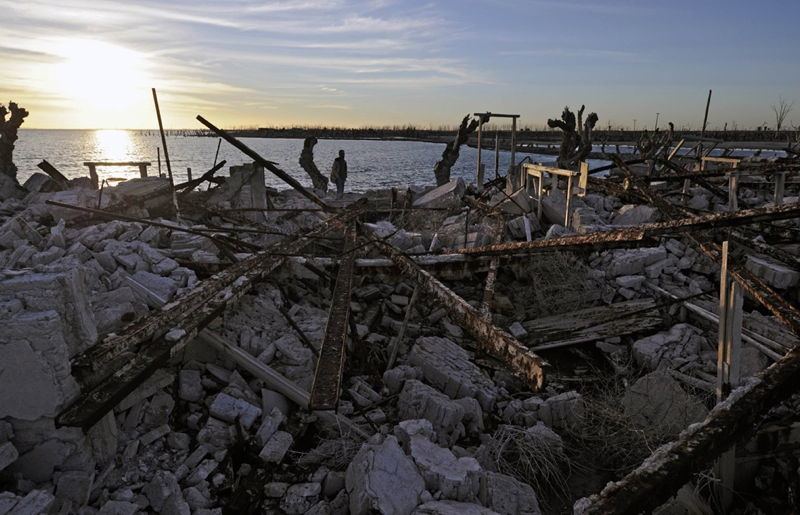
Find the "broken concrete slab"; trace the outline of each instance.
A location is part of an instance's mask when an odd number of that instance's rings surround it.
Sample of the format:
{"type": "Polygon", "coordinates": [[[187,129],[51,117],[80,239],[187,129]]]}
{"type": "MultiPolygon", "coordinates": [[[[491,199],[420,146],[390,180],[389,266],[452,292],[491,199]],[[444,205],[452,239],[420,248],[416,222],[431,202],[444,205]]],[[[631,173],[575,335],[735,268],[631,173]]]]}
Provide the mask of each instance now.
{"type": "Polygon", "coordinates": [[[293,438],[291,434],[283,431],[277,431],[267,442],[260,451],[259,458],[266,463],[280,463],[293,443],[293,438]]]}
{"type": "Polygon", "coordinates": [[[422,370],[425,380],[452,398],[472,397],[478,399],[483,409],[489,411],[493,408],[497,394],[496,386],[472,361],[468,352],[460,346],[445,338],[435,337],[420,337],[416,341],[408,357],[409,364],[417,366],[422,370]]]}
{"type": "Polygon", "coordinates": [[[417,435],[410,438],[409,447],[409,454],[414,461],[425,482],[427,489],[432,493],[440,492],[443,498],[458,501],[471,501],[476,500],[480,489],[480,482],[483,471],[477,460],[470,457],[457,458],[449,449],[443,448],[433,443],[426,437],[417,435]]]}
{"type": "Polygon", "coordinates": [[[398,401],[398,414],[401,420],[418,419],[423,418],[430,421],[438,436],[438,441],[448,446],[454,443],[465,434],[465,428],[462,422],[464,415],[464,409],[460,404],[433,388],[416,380],[406,380],[398,401]]]}
{"type": "Polygon", "coordinates": [[[676,436],[690,424],[701,421],[706,417],[708,411],[702,403],[697,399],[685,392],[678,382],[665,372],[657,371],[644,376],[635,382],[626,392],[622,400],[625,414],[636,424],[659,435],[668,436],[676,436]]]}
{"type": "Polygon", "coordinates": [[[389,436],[381,443],[365,443],[353,459],[346,471],[346,489],[349,496],[349,509],[355,515],[365,515],[376,511],[380,513],[410,514],[420,502],[420,498],[425,489],[425,483],[411,459],[404,454],[395,437],[389,436]]]}
{"type": "Polygon", "coordinates": [[[442,208],[456,207],[460,205],[463,196],[466,190],[466,184],[462,178],[457,178],[424,194],[413,202],[413,207],[442,208]]]}

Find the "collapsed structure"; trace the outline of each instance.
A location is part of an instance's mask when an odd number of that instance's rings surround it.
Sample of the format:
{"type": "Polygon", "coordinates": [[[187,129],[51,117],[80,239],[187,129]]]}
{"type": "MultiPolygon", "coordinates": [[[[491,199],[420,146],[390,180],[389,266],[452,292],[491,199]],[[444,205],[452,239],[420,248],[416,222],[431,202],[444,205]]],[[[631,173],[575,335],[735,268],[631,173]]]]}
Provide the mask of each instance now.
{"type": "MultiPolygon", "coordinates": [[[[0,513],[329,513],[508,514],[565,512],[600,513],[672,512],[688,505],[725,510],[735,498],[763,511],[789,501],[792,468],[773,465],[792,454],[793,375],[798,367],[798,220],[797,159],[735,159],[735,166],[719,166],[706,149],[689,155],[671,151],[673,137],[653,139],[636,165],[615,158],[609,178],[597,179],[582,161],[597,116],[582,124],[564,114],[566,170],[535,165],[516,168],[522,186],[508,191],[502,179],[477,187],[445,178],[466,138],[484,121],[466,119],[435,170],[438,187],[351,194],[336,204],[325,198],[322,179],[312,193],[271,162],[201,117],[199,121],[254,159],[205,191],[194,191],[224,166],[223,162],[193,181],[173,186],[159,177],[142,177],[99,191],[83,179],[69,181],[48,164],[23,198],[6,198],[0,207],[0,318],[0,513]],[[264,187],[266,169],[293,188],[279,192],[264,187]]],[[[301,158],[313,178],[313,141],[306,142],[301,158]]]]}

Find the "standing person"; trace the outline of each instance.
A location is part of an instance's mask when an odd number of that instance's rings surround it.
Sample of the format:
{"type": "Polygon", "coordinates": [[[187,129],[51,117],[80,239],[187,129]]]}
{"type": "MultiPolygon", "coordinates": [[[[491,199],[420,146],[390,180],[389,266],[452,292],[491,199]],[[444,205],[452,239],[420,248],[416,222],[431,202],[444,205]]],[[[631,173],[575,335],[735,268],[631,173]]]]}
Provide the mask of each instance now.
{"type": "Polygon", "coordinates": [[[344,191],[344,186],[347,176],[347,163],[345,159],[345,154],[344,150],[339,150],[338,157],[334,160],[330,178],[336,184],[337,192],[337,199],[342,199],[344,191]]]}

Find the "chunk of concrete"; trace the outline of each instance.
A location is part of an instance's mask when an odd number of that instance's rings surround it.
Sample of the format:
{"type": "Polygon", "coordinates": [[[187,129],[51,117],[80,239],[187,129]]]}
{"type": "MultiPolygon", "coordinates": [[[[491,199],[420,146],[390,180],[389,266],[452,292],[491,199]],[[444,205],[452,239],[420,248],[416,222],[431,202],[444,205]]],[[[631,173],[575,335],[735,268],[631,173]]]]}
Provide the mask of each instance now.
{"type": "Polygon", "coordinates": [[[700,401],[685,392],[677,381],[665,372],[657,371],[644,376],[635,382],[626,392],[622,400],[625,414],[636,424],[659,435],[666,436],[676,436],[690,424],[702,421],[709,412],[700,401]]]}
{"type": "Polygon", "coordinates": [[[0,445],[0,471],[4,470],[7,467],[13,463],[17,459],[19,455],[17,450],[14,445],[10,442],[5,442],[0,445]]]}
{"type": "Polygon", "coordinates": [[[283,431],[277,431],[267,442],[263,447],[259,454],[259,458],[266,463],[280,463],[283,459],[286,453],[293,443],[293,438],[291,434],[283,431]]]}
{"type": "MultiPolygon", "coordinates": [[[[71,357],[85,350],[97,341],[97,331],[89,300],[86,277],[82,268],[75,268],[64,272],[50,273],[29,273],[13,276],[0,280],[0,300],[15,298],[23,302],[28,312],[42,312],[55,311],[62,324],[61,336],[67,344],[69,355],[71,357]]],[[[0,343],[7,341],[4,334],[0,334],[0,343]]],[[[13,336],[8,334],[9,340],[13,336]]]]}
{"type": "Polygon", "coordinates": [[[435,337],[420,337],[416,341],[408,357],[409,364],[417,366],[422,369],[424,379],[447,395],[454,399],[465,397],[472,397],[477,399],[484,410],[489,411],[493,408],[497,395],[497,389],[495,385],[472,361],[468,352],[460,346],[445,338],[435,337]]]}
{"type": "Polygon", "coordinates": [[[761,258],[753,256],[747,256],[746,268],[761,278],[771,286],[780,289],[785,289],[796,286],[800,281],[800,272],[799,272],[773,260],[765,258],[761,258]]]}
{"type": "Polygon", "coordinates": [[[460,501],[471,501],[476,499],[480,489],[480,481],[483,471],[475,458],[467,457],[458,458],[448,449],[440,447],[423,436],[413,436],[410,441],[409,452],[424,480],[427,488],[431,492],[441,492],[442,498],[460,501]]]}
{"type": "Polygon", "coordinates": [[[177,480],[172,472],[161,470],[157,470],[151,481],[142,489],[142,493],[146,496],[151,506],[156,512],[160,512],[168,498],[173,495],[181,495],[181,490],[177,480]]]}
{"type": "Polygon", "coordinates": [[[645,205],[632,205],[628,204],[621,207],[617,212],[612,221],[613,225],[637,225],[654,222],[658,220],[658,210],[652,207],[645,205]]]}
{"type": "Polygon", "coordinates": [[[304,514],[314,506],[319,500],[321,489],[321,483],[311,482],[305,483],[295,484],[289,487],[281,501],[280,506],[283,511],[290,515],[297,515],[304,514]]]}
{"type": "Polygon", "coordinates": [[[8,513],[8,515],[28,515],[48,513],[55,500],[54,496],[46,490],[32,490],[19,501],[8,513]]]}
{"type": "Polygon", "coordinates": [[[346,489],[349,496],[350,512],[355,515],[363,515],[376,512],[402,515],[410,514],[419,503],[421,495],[425,490],[425,483],[411,459],[405,455],[393,436],[388,436],[381,444],[365,443],[348,466],[346,473],[346,489]]]}
{"type": "Polygon", "coordinates": [[[413,203],[413,207],[421,207],[440,208],[455,207],[459,205],[466,190],[466,184],[462,178],[458,178],[451,180],[447,183],[428,192],[417,199],[413,203]]]}
{"type": "Polygon", "coordinates": [[[235,398],[223,392],[217,395],[209,408],[209,413],[217,418],[231,423],[238,420],[244,428],[249,428],[261,414],[261,409],[243,400],[235,398]]]}
{"type": "Polygon", "coordinates": [[[72,502],[74,507],[81,507],[88,503],[90,494],[94,483],[94,473],[89,473],[81,471],[67,471],[60,474],[56,486],[56,497],[72,502]]]}
{"type": "Polygon", "coordinates": [[[416,380],[407,380],[400,394],[398,402],[398,414],[401,420],[418,419],[422,418],[430,421],[438,436],[438,441],[447,446],[454,444],[459,438],[465,434],[465,428],[462,422],[464,415],[464,409],[460,404],[429,386],[416,380]]]}
{"type": "Polygon", "coordinates": [[[530,486],[519,481],[510,476],[494,472],[486,472],[482,478],[480,496],[481,504],[501,514],[511,514],[542,515],[539,505],[537,495],[530,486]]]}
{"type": "Polygon", "coordinates": [[[178,374],[178,397],[182,400],[190,402],[200,402],[206,394],[203,388],[202,376],[198,370],[183,369],[178,374]]]}

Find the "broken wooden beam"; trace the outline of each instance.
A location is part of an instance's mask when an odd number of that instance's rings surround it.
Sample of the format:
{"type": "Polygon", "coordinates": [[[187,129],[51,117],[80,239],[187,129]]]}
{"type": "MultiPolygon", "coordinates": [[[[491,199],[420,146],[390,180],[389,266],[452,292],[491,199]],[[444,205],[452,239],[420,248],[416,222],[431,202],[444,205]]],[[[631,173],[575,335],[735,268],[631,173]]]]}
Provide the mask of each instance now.
{"type": "Polygon", "coordinates": [[[331,304],[322,345],[317,362],[311,394],[310,407],[315,410],[335,410],[337,406],[341,388],[341,382],[344,369],[348,322],[349,318],[353,275],[354,269],[356,232],[354,224],[349,224],[345,230],[345,235],[340,263],[331,300],[331,304]]]}
{"type": "Polygon", "coordinates": [[[500,358],[515,374],[523,379],[536,392],[543,386],[545,361],[522,344],[507,332],[498,328],[486,320],[482,313],[467,302],[422,268],[409,257],[382,239],[371,235],[367,238],[390,258],[404,274],[411,278],[422,288],[423,292],[439,303],[448,311],[449,315],[475,338],[481,349],[500,358]]]}
{"type": "Polygon", "coordinates": [[[231,135],[226,131],[215,126],[200,115],[195,118],[213,132],[244,153],[254,161],[268,170],[281,179],[298,192],[325,210],[329,212],[332,208],[316,195],[304,187],[295,179],[281,169],[277,167],[277,163],[265,159],[246,145],[231,135]]]}
{"type": "Polygon", "coordinates": [[[69,189],[69,181],[66,176],[65,176],[46,160],[42,160],[37,166],[43,171],[60,187],[64,189],[69,189]]]}
{"type": "Polygon", "coordinates": [[[361,214],[365,203],[359,202],[308,231],[278,243],[266,250],[236,264],[202,282],[186,295],[166,305],[160,310],[135,322],[117,335],[111,335],[73,360],[73,371],[80,383],[82,394],[58,415],[56,421],[61,426],[74,426],[87,429],[95,424],[123,398],[185,346],[209,323],[223,312],[226,306],[248,292],[254,283],[265,278],[285,261],[286,257],[270,256],[269,251],[296,252],[308,245],[312,237],[351,221],[361,214]]]}

